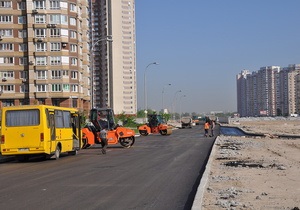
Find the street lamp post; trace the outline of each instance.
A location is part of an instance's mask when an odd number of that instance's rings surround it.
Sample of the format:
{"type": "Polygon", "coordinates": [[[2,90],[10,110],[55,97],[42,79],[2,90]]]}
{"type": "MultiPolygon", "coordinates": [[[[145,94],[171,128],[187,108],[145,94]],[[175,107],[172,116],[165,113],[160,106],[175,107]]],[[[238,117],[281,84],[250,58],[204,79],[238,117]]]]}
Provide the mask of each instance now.
{"type": "Polygon", "coordinates": [[[145,122],[147,122],[147,108],[148,110],[147,103],[147,91],[146,86],[147,88],[146,81],[146,74],[147,70],[150,65],[160,65],[156,62],[151,62],[153,63],[148,64],[145,69],[144,74],[144,98],[145,112],[144,110],[145,114],[145,122]]]}
{"type": "Polygon", "coordinates": [[[181,90],[179,90],[175,92],[172,105],[173,109],[173,119],[175,122],[175,102],[177,94],[181,92],[181,90]]]}
{"type": "Polygon", "coordinates": [[[165,85],[164,86],[162,92],[162,112],[164,115],[164,90],[166,86],[171,86],[171,84],[167,84],[165,85]]]}
{"type": "Polygon", "coordinates": [[[102,41],[105,41],[112,42],[112,40],[111,36],[107,36],[106,38],[99,39],[95,42],[94,43],[92,39],[92,43],[91,52],[92,53],[90,64],[91,62],[90,74],[91,72],[91,108],[94,108],[94,49],[97,44],[102,41]]]}

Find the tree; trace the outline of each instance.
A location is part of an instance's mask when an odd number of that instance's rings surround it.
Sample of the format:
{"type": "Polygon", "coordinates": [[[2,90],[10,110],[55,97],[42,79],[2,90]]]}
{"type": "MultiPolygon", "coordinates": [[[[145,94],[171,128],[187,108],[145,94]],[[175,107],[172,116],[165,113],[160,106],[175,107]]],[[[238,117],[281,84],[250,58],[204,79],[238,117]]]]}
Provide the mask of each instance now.
{"type": "Polygon", "coordinates": [[[117,115],[116,114],[116,118],[115,116],[117,122],[120,121],[121,121],[123,126],[134,127],[136,126],[135,117],[132,115],[126,115],[123,111],[121,114],[117,115]]]}

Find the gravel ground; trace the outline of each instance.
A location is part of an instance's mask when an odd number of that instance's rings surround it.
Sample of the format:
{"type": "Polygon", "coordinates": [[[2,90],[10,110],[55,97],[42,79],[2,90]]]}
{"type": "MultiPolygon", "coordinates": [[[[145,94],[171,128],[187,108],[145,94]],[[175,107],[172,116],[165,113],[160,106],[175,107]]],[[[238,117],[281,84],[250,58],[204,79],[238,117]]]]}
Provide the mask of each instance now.
{"type": "Polygon", "coordinates": [[[216,140],[210,159],[210,165],[206,172],[208,176],[204,189],[201,205],[201,209],[205,210],[216,209],[244,209],[263,210],[267,209],[284,210],[299,210],[300,206],[300,139],[281,139],[275,137],[278,135],[300,135],[300,120],[296,119],[290,120],[278,119],[274,120],[269,118],[261,120],[248,118],[237,121],[230,125],[237,126],[248,132],[266,134],[265,137],[245,137],[219,136],[216,140]]]}

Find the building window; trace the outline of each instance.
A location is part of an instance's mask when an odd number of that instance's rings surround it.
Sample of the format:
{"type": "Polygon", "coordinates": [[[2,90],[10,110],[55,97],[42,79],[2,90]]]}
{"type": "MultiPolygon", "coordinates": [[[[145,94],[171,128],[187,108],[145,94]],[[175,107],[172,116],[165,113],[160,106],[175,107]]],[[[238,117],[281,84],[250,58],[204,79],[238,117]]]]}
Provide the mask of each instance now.
{"type": "Polygon", "coordinates": [[[71,48],[70,51],[73,52],[77,52],[77,45],[73,44],[71,44],[70,47],[71,48]]]}
{"type": "Polygon", "coordinates": [[[71,58],[71,65],[73,66],[77,66],[77,58],[71,58]]]}
{"type": "Polygon", "coordinates": [[[47,85],[45,84],[39,84],[37,85],[36,86],[36,92],[48,92],[47,89],[47,85]]]}
{"type": "Polygon", "coordinates": [[[54,28],[56,29],[51,29],[50,32],[50,37],[60,37],[61,36],[60,31],[60,29],[54,28]]]}
{"type": "Polygon", "coordinates": [[[78,92],[78,85],[71,85],[71,92],[78,92]]]}
{"type": "Polygon", "coordinates": [[[0,8],[12,8],[12,2],[10,1],[0,1],[0,8]]]}
{"type": "Polygon", "coordinates": [[[21,71],[20,74],[20,78],[23,79],[28,79],[28,71],[21,71]]]}
{"type": "Polygon", "coordinates": [[[26,16],[18,16],[18,24],[26,24],[26,16]]]}
{"type": "Polygon", "coordinates": [[[70,11],[75,12],[76,12],[76,5],[71,3],[70,4],[70,11]]]}
{"type": "Polygon", "coordinates": [[[69,76],[69,71],[67,70],[62,70],[61,73],[62,71],[62,76],[66,78],[70,77],[69,76]]]}
{"type": "Polygon", "coordinates": [[[76,39],[77,37],[77,32],[75,31],[70,31],[70,38],[72,38],[76,39]]]}
{"type": "Polygon", "coordinates": [[[5,72],[1,72],[0,74],[2,78],[7,78],[14,79],[14,72],[12,71],[3,71],[5,72]]]}
{"type": "Polygon", "coordinates": [[[22,43],[20,44],[19,45],[19,51],[23,52],[27,52],[27,44],[26,43],[22,43]]]}
{"type": "Polygon", "coordinates": [[[61,65],[61,57],[59,56],[51,56],[50,59],[50,65],[61,65]]]}
{"type": "Polygon", "coordinates": [[[12,15],[0,15],[0,22],[3,23],[12,23],[13,17],[12,15]]]}
{"type": "Polygon", "coordinates": [[[64,25],[68,25],[68,16],[66,15],[61,15],[61,22],[60,23],[64,25]]]}
{"type": "Polygon", "coordinates": [[[36,65],[39,66],[43,66],[47,65],[47,57],[37,57],[35,58],[36,60],[36,65]]]}
{"type": "Polygon", "coordinates": [[[19,60],[19,65],[28,65],[28,58],[26,57],[20,57],[19,60]]]}
{"type": "Polygon", "coordinates": [[[61,84],[52,84],[51,87],[52,92],[61,92],[62,88],[61,89],[61,84]]]}
{"type": "Polygon", "coordinates": [[[50,24],[60,24],[60,15],[58,14],[52,14],[54,15],[50,15],[50,24]]]}
{"type": "Polygon", "coordinates": [[[13,49],[13,44],[11,43],[0,43],[0,51],[12,51],[13,49]]]}
{"type": "Polygon", "coordinates": [[[12,37],[13,35],[13,30],[11,29],[0,29],[0,36],[5,37],[12,37]]]}
{"type": "MultiPolygon", "coordinates": [[[[2,105],[5,107],[10,106],[14,106],[14,100],[12,99],[8,99],[6,100],[2,100],[2,105]]],[[[1,85],[0,88],[2,91],[1,85]]]]}
{"type": "Polygon", "coordinates": [[[61,70],[52,70],[51,73],[51,79],[61,79],[62,75],[61,77],[61,70]]]}
{"type": "Polygon", "coordinates": [[[76,19],[72,17],[70,19],[70,25],[76,26],[76,19]]]}
{"type": "Polygon", "coordinates": [[[29,91],[28,92],[29,89],[27,84],[22,84],[20,87],[20,92],[23,93],[28,93],[29,91]]]}
{"type": "Polygon", "coordinates": [[[77,107],[78,106],[76,97],[75,99],[72,99],[72,107],[77,107]]]}
{"type": "Polygon", "coordinates": [[[38,70],[37,69],[36,74],[38,80],[43,80],[47,79],[47,71],[42,70],[38,70]]]}
{"type": "Polygon", "coordinates": [[[45,38],[46,36],[46,29],[35,29],[35,37],[38,38],[45,38]]]}
{"type": "Polygon", "coordinates": [[[15,88],[14,89],[14,85],[0,85],[0,90],[4,92],[14,92],[15,88]]]}
{"type": "Polygon", "coordinates": [[[0,64],[14,64],[14,57],[0,57],[0,64]]]}
{"type": "Polygon", "coordinates": [[[34,8],[37,9],[46,9],[46,4],[44,0],[35,0],[37,1],[33,1],[34,5],[34,8]]]}
{"type": "Polygon", "coordinates": [[[70,85],[68,84],[64,84],[62,85],[63,87],[63,92],[70,92],[70,85]]]}
{"type": "Polygon", "coordinates": [[[71,71],[71,79],[77,79],[78,77],[78,72],[76,71],[71,71]]]}
{"type": "Polygon", "coordinates": [[[35,43],[35,48],[36,52],[43,52],[47,50],[47,46],[45,42],[39,42],[35,43]]]}
{"type": "Polygon", "coordinates": [[[26,2],[18,2],[18,10],[26,10],[26,2]]]}
{"type": "Polygon", "coordinates": [[[34,17],[35,23],[38,24],[42,24],[46,23],[46,16],[41,14],[36,14],[34,17]]]}
{"type": "Polygon", "coordinates": [[[21,38],[27,38],[27,30],[23,29],[25,30],[19,30],[18,33],[18,37],[21,38]]]}
{"type": "Polygon", "coordinates": [[[58,43],[53,43],[49,44],[51,45],[51,51],[61,51],[61,43],[60,42],[58,43]]]}
{"type": "Polygon", "coordinates": [[[60,1],[56,0],[50,0],[50,9],[53,10],[59,10],[60,8],[60,1]]]}

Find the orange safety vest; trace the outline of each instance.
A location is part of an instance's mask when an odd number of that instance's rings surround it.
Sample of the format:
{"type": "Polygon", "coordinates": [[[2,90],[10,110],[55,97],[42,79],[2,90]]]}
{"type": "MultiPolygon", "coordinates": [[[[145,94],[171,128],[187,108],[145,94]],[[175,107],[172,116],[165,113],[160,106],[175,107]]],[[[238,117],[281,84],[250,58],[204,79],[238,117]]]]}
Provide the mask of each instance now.
{"type": "Polygon", "coordinates": [[[207,121],[204,126],[204,129],[209,129],[209,123],[207,121]]]}

